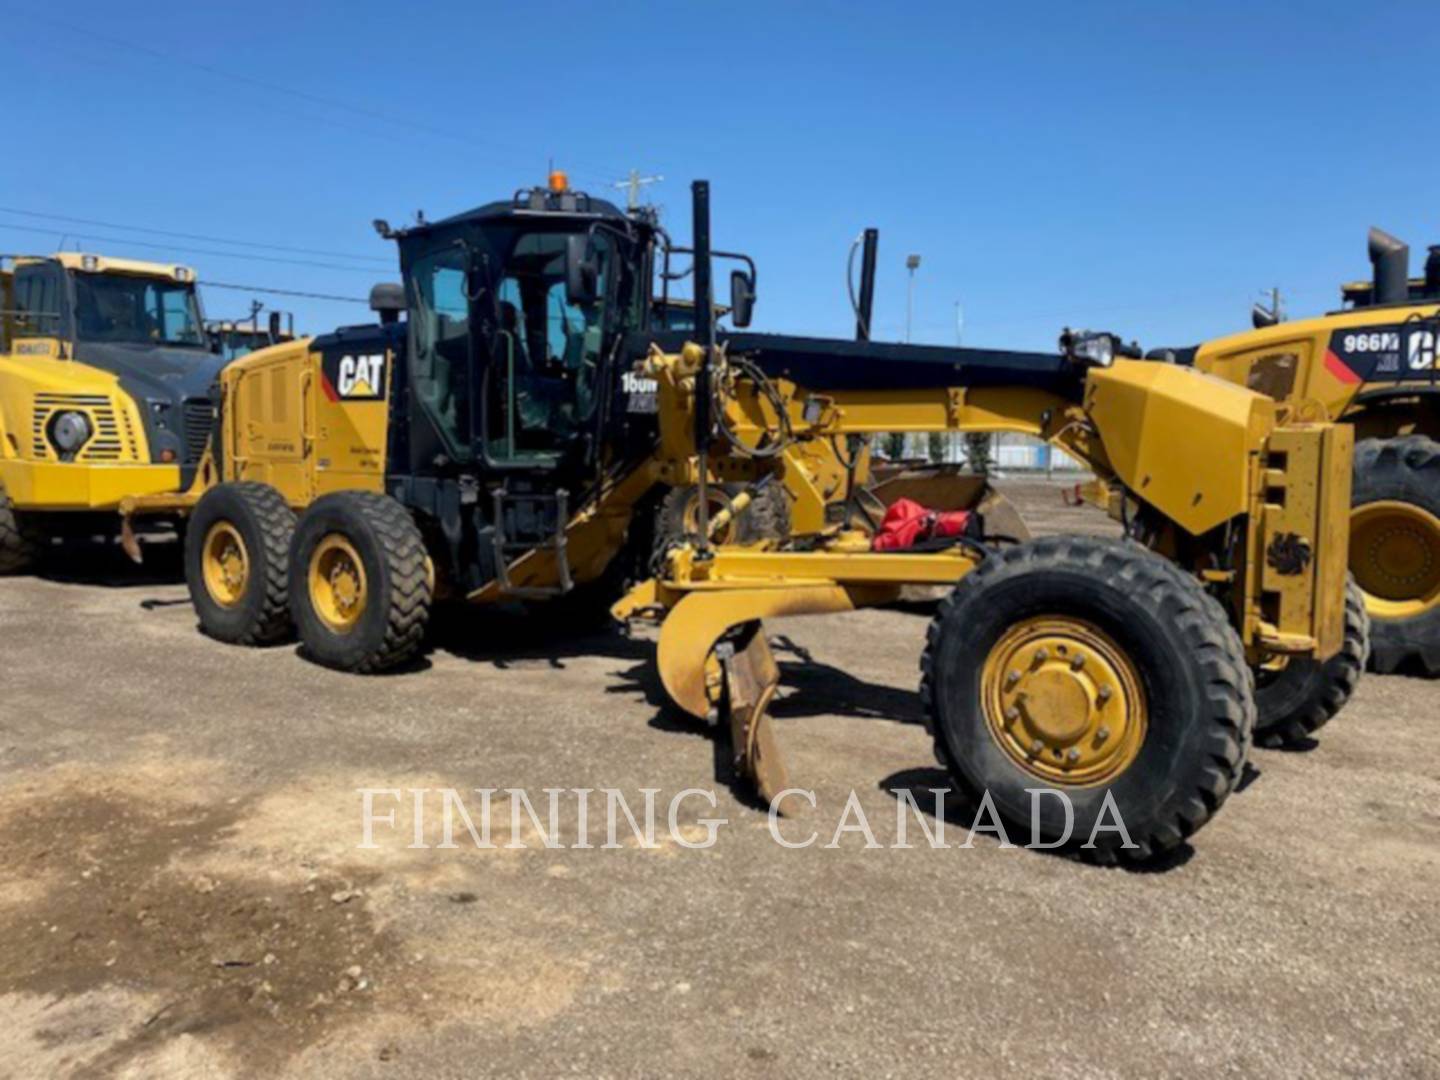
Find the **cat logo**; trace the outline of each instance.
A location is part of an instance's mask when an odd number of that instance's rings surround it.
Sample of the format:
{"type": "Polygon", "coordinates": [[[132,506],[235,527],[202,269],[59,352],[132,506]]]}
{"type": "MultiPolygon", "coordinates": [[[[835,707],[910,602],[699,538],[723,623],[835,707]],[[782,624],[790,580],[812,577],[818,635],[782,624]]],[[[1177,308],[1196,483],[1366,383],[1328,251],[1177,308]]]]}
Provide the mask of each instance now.
{"type": "Polygon", "coordinates": [[[383,396],[386,357],[384,353],[357,355],[341,355],[338,362],[335,389],[341,399],[376,399],[383,396]]]}
{"type": "Polygon", "coordinates": [[[1409,334],[1407,346],[1409,368],[1413,371],[1433,370],[1435,366],[1435,334],[1429,330],[1416,330],[1409,334]]]}

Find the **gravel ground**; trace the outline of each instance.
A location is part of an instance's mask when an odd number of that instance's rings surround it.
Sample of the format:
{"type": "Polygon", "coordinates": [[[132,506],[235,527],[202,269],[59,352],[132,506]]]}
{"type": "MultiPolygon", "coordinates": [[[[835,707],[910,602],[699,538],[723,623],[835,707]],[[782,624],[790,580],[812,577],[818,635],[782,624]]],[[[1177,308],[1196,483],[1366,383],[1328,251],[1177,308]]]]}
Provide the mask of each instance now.
{"type": "MultiPolygon", "coordinates": [[[[795,781],[816,791],[816,810],[780,828],[791,841],[818,830],[814,847],[787,850],[772,839],[765,814],[717,778],[713,743],[661,707],[647,638],[551,639],[537,619],[490,613],[447,627],[424,662],[400,675],[359,679],[316,669],[289,647],[240,651],[202,638],[172,564],[139,573],[89,552],[84,573],[0,580],[0,866],[0,1075],[277,1076],[1012,1074],[1440,1075],[1440,682],[1368,677],[1350,706],[1306,752],[1255,752],[1245,787],[1179,857],[1149,872],[1100,869],[978,838],[970,848],[932,849],[911,817],[908,848],[895,847],[898,792],[944,786],[917,716],[917,662],[928,614],[919,607],[774,624],[786,689],[775,710],[795,781]],[[457,788],[477,829],[485,819],[475,788],[525,789],[544,818],[544,788],[595,789],[584,849],[572,794],[561,800],[563,849],[546,849],[527,815],[511,849],[510,797],[494,796],[494,848],[478,848],[456,814],[453,848],[443,848],[442,788],[457,788]],[[645,788],[659,788],[659,834],[649,846],[622,829],[605,849],[602,789],[618,789],[639,813],[645,788]],[[833,838],[852,792],[881,846],[870,850],[858,828],[833,838]],[[375,797],[374,848],[361,848],[364,788],[401,791],[375,797]],[[673,833],[664,818],[671,799],[689,787],[715,794],[682,799],[673,833]],[[725,818],[714,846],[699,850],[707,818],[725,818]]],[[[1042,527],[1105,527],[1090,511],[1063,509],[1057,483],[1010,486],[1042,527]]],[[[968,821],[950,821],[947,840],[961,844],[968,821]]]]}

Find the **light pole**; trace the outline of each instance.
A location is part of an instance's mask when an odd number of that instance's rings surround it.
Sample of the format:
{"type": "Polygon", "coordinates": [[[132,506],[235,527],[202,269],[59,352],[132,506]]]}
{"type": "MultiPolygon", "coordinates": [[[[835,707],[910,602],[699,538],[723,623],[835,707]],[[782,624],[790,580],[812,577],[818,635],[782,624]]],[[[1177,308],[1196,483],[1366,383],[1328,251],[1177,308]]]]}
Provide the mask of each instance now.
{"type": "Polygon", "coordinates": [[[909,254],[906,259],[906,266],[909,273],[909,278],[907,294],[906,344],[911,341],[913,321],[913,309],[915,278],[915,274],[921,263],[921,257],[917,254],[909,254]]]}

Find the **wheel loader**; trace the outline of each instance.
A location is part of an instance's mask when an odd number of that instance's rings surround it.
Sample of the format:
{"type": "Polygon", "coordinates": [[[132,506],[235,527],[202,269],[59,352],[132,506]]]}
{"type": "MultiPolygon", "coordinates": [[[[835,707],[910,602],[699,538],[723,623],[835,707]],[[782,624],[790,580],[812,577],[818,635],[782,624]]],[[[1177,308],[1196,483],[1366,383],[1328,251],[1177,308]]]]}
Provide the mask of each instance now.
{"type": "Polygon", "coordinates": [[[213,414],[209,390],[224,361],[208,349],[193,269],[65,251],[52,256],[0,256],[0,575],[25,569],[52,537],[115,532],[115,511],[124,496],[183,491],[190,486],[208,441],[213,414]]]}
{"type": "Polygon", "coordinates": [[[937,754],[961,791],[1027,828],[1035,788],[1066,795],[1039,807],[1035,839],[1091,838],[1085,854],[1100,860],[1141,859],[1178,847],[1215,813],[1239,780],[1256,718],[1250,667],[1271,656],[1322,663],[1342,648],[1346,531],[1336,526],[1349,499],[1351,432],[1343,426],[1294,419],[1268,396],[1175,365],[1114,359],[1073,336],[1055,353],[928,347],[749,333],[756,284],[753,262],[710,246],[708,183],[694,184],[694,245],[682,250],[646,223],[558,182],[454,217],[395,231],[405,287],[378,286],[371,299],[381,321],[255,352],[222,373],[212,449],[188,493],[127,500],[127,527],[148,513],[187,513],[186,576],[202,630],[221,641],[255,644],[298,636],[309,659],[355,673],[392,669],[417,655],[439,590],[479,603],[574,601],[602,583],[652,499],[669,486],[700,489],[696,538],[669,545],[655,575],[614,604],[616,618],[658,621],[657,670],[673,703],[730,743],[738,773],[781,813],[794,809],[768,706],[780,682],[763,623],[773,617],[845,611],[892,601],[906,584],[952,588],[925,637],[921,691],[937,754]],[[903,551],[874,551],[874,528],[852,491],[806,495],[805,465],[870,432],[1019,431],[1054,442],[1088,463],[1109,486],[1117,519],[1145,524],[1124,541],[1060,536],[1025,542],[985,526],[903,551]],[[648,285],[657,256],[693,258],[697,317],[692,333],[650,328],[648,285]],[[778,486],[811,499],[783,539],[720,544],[730,520],[778,486]],[[717,341],[712,306],[713,264],[730,258],[730,331],[717,341]],[[654,384],[654,413],[627,413],[627,375],[654,384]],[[1124,820],[1123,836],[1094,833],[1107,814],[1124,820]],[[739,486],[712,515],[711,488],[739,486]]]}
{"type": "Polygon", "coordinates": [[[1180,351],[1178,359],[1284,402],[1299,415],[1336,420],[1353,427],[1357,441],[1350,522],[1350,566],[1372,624],[1372,664],[1379,672],[1410,671],[1440,676],[1440,372],[1435,359],[1440,333],[1440,246],[1430,247],[1423,278],[1408,278],[1409,247],[1374,228],[1368,237],[1373,279],[1342,286],[1343,309],[1317,318],[1280,322],[1259,310],[1255,330],[1180,351]]]}

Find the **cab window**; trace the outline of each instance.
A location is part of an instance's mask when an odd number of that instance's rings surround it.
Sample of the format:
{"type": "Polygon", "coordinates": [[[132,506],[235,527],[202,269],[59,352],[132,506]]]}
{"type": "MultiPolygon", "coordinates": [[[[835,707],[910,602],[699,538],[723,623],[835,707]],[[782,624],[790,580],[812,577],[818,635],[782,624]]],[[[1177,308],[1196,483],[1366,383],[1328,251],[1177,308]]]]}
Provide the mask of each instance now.
{"type": "Polygon", "coordinates": [[[496,291],[500,329],[487,399],[487,427],[490,455],[497,460],[542,464],[556,461],[592,423],[599,404],[606,303],[610,290],[611,242],[602,234],[593,237],[594,253],[598,272],[595,302],[572,304],[565,294],[565,233],[536,232],[518,236],[496,291]]]}
{"type": "Polygon", "coordinates": [[[452,457],[463,462],[470,456],[471,436],[468,343],[469,322],[465,283],[466,279],[465,255],[461,247],[451,247],[419,258],[411,272],[413,316],[409,323],[412,340],[412,383],[418,402],[440,431],[452,457]]]}

